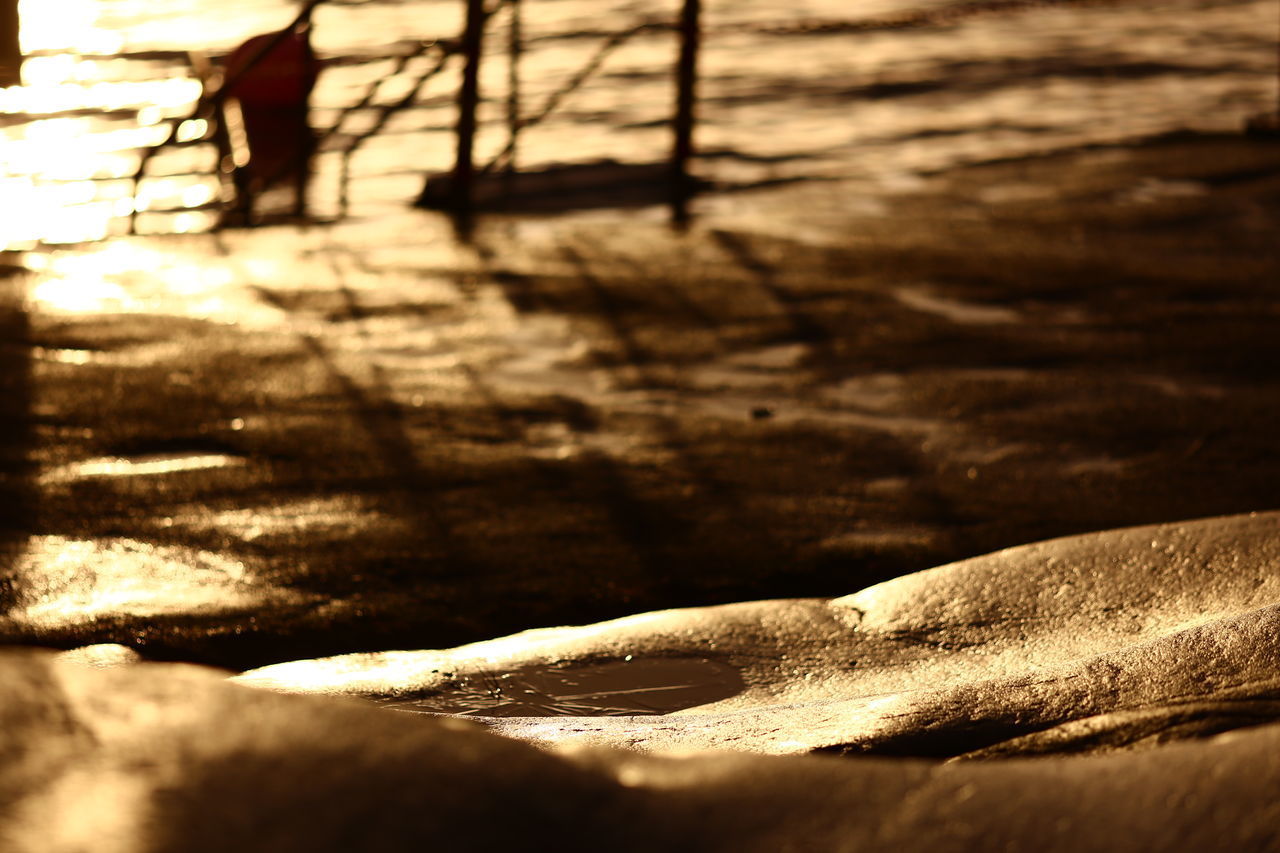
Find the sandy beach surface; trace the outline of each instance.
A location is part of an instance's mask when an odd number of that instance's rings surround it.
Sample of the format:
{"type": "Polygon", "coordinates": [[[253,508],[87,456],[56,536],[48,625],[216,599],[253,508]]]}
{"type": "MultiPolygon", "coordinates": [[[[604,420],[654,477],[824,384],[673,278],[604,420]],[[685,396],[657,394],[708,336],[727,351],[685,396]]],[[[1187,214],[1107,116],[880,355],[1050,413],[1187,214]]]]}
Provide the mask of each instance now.
{"type": "MultiPolygon", "coordinates": [[[[139,154],[192,107],[191,48],[216,52],[289,18],[290,6],[193,3],[183,18],[106,0],[83,7],[85,26],[29,29],[28,86],[0,89],[0,598],[1,843],[19,851],[508,849],[729,850],[1279,849],[1276,608],[1280,312],[1280,142],[1241,131],[1247,118],[1276,106],[1274,4],[1255,2],[873,3],[856,17],[841,3],[711,5],[697,176],[706,181],[688,228],[672,228],[654,187],[544,195],[529,206],[482,214],[465,240],[447,216],[411,207],[426,176],[448,166],[448,85],[399,108],[432,39],[455,28],[453,3],[334,4],[317,13],[316,45],[326,63],[312,111],[322,142],[307,220],[213,231],[218,184],[201,143],[166,150],[132,196],[139,154]]],[[[525,171],[608,156],[643,172],[665,155],[670,33],[645,29],[520,150],[525,171]]],[[[582,3],[558,0],[531,24],[526,99],[539,104],[595,49],[600,21],[642,23],[655,11],[620,2],[594,17],[582,3]]],[[[496,99],[479,144],[489,154],[503,145],[496,99]]]]}
{"type": "Polygon", "coordinates": [[[154,657],[201,661],[241,669],[289,659],[394,648],[442,648],[534,627],[588,622],[653,609],[766,598],[844,595],[889,577],[1051,536],[1265,509],[1274,505],[1276,208],[1277,147],[1239,134],[1186,134],[925,175],[910,190],[871,196],[855,181],[707,197],[708,213],[686,234],[636,214],[487,218],[470,247],[453,243],[446,221],[423,211],[326,227],[126,239],[22,257],[40,268],[9,276],[6,423],[15,475],[5,480],[11,582],[4,632],[11,641],[62,645],[120,641],[154,657]]]}

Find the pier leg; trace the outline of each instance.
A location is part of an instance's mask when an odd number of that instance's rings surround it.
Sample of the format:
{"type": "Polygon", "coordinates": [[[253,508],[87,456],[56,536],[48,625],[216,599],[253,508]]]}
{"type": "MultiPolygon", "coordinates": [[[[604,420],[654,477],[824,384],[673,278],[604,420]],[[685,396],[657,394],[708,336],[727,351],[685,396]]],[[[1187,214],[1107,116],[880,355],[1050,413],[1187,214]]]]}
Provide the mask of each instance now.
{"type": "Polygon", "coordinates": [[[462,82],[458,94],[457,147],[451,192],[451,210],[461,223],[469,223],[472,215],[474,170],[473,152],[476,129],[476,113],[479,100],[479,73],[483,47],[483,35],[486,17],[483,0],[467,0],[467,12],[462,44],[465,63],[462,82]]]}
{"type": "Polygon", "coordinates": [[[0,0],[0,87],[20,84],[21,80],[20,72],[23,59],[19,42],[19,27],[18,0],[0,0]]]}
{"type": "Polygon", "coordinates": [[[693,153],[693,134],[695,118],[697,71],[697,60],[700,43],[700,0],[684,0],[679,21],[680,48],[676,71],[677,90],[674,123],[674,142],[671,166],[671,193],[670,202],[673,221],[680,225],[688,224],[689,216],[688,204],[693,192],[693,182],[689,172],[689,162],[693,153]]]}
{"type": "Polygon", "coordinates": [[[508,68],[506,116],[508,129],[508,153],[504,171],[504,193],[509,197],[513,192],[515,174],[518,168],[518,145],[520,130],[521,95],[520,62],[523,50],[523,15],[520,0],[506,0],[509,7],[508,57],[508,68]]]}

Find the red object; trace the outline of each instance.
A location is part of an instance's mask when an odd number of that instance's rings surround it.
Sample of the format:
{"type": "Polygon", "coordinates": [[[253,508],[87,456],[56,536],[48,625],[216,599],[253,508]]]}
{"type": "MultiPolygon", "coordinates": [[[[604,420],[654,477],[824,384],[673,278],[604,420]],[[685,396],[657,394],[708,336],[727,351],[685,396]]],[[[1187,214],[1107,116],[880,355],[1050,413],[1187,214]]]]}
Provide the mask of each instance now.
{"type": "Polygon", "coordinates": [[[228,92],[235,97],[246,107],[297,107],[305,105],[318,76],[318,63],[309,42],[309,29],[289,33],[264,55],[254,61],[268,44],[279,36],[275,33],[256,36],[246,41],[232,52],[226,63],[227,80],[234,80],[228,92]],[[239,76],[251,62],[253,66],[239,76]]]}
{"type": "Polygon", "coordinates": [[[240,130],[244,150],[237,152],[232,129],[229,152],[236,167],[230,171],[235,188],[236,208],[232,215],[250,225],[257,219],[259,201],[268,202],[263,194],[273,187],[293,186],[293,199],[289,207],[298,217],[304,214],[310,158],[314,152],[315,137],[308,123],[308,99],[318,77],[319,65],[309,42],[310,27],[302,26],[292,30],[255,36],[243,43],[228,56],[225,66],[225,119],[240,130]]]}

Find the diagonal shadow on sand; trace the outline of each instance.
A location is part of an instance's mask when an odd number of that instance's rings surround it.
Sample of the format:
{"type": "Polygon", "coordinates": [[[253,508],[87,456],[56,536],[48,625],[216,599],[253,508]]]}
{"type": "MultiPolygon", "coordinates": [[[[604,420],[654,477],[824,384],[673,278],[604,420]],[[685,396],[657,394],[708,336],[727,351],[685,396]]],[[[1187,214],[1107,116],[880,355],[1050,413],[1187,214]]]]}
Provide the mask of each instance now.
{"type": "Polygon", "coordinates": [[[12,594],[10,572],[24,550],[35,519],[35,491],[32,487],[30,454],[33,438],[31,406],[31,371],[29,355],[29,325],[23,302],[22,268],[7,266],[0,253],[0,606],[10,607],[12,594]]]}

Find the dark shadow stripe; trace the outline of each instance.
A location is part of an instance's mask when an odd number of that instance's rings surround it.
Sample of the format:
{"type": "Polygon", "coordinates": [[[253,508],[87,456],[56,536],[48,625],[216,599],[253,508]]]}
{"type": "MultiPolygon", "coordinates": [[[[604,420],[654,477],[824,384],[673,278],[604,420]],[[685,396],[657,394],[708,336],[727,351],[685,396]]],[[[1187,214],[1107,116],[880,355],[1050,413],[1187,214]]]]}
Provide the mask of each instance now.
{"type": "Polygon", "coordinates": [[[14,603],[14,567],[24,550],[35,521],[36,511],[36,494],[33,485],[31,454],[34,439],[31,410],[30,324],[24,305],[24,284],[21,268],[6,263],[0,252],[0,607],[7,611],[14,603]]]}

